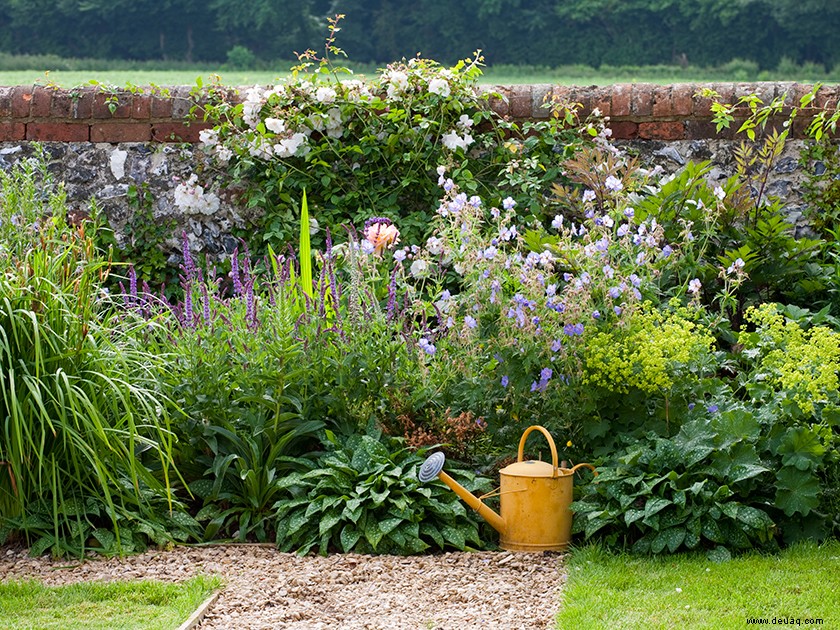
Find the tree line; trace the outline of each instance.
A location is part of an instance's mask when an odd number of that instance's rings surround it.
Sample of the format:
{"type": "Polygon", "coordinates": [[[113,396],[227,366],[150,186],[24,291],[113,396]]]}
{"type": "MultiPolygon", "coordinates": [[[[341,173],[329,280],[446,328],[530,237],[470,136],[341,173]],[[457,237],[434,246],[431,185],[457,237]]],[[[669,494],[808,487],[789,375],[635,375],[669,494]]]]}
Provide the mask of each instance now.
{"type": "Polygon", "coordinates": [[[763,69],[774,68],[785,58],[798,64],[815,63],[830,69],[840,63],[840,3],[836,0],[458,0],[201,0],[0,0],[0,52],[19,54],[54,54],[67,57],[224,63],[233,49],[252,53],[258,60],[294,59],[293,52],[323,48],[327,17],[344,14],[337,43],[353,61],[383,63],[418,54],[450,64],[480,48],[489,64],[572,65],[635,65],[672,64],[714,66],[736,59],[753,60],[763,69]]]}

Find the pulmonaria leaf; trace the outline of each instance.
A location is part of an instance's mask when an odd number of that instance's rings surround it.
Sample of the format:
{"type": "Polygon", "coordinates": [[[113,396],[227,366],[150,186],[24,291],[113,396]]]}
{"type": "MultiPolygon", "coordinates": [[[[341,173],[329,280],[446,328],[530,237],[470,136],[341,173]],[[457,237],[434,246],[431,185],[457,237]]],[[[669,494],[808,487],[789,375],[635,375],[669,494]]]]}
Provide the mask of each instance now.
{"type": "Polygon", "coordinates": [[[806,516],[819,505],[820,484],[818,479],[812,474],[787,465],[776,473],[777,489],[775,501],[776,506],[784,511],[788,517],[798,513],[806,516]]]}

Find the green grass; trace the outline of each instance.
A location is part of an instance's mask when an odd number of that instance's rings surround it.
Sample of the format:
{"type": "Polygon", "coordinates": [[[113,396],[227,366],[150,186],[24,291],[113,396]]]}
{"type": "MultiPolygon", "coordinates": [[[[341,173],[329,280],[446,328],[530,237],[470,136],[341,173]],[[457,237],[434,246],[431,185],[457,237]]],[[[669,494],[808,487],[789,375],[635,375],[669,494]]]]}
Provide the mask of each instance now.
{"type": "MultiPolygon", "coordinates": [[[[487,68],[479,83],[491,85],[506,85],[546,83],[568,85],[608,85],[618,83],[640,82],[664,84],[695,82],[761,81],[794,80],[805,83],[812,83],[818,80],[824,83],[837,83],[836,72],[829,75],[781,75],[764,72],[751,76],[743,76],[721,71],[698,69],[681,69],[677,67],[606,68],[601,71],[583,67],[553,68],[502,66],[487,68]]],[[[92,80],[117,87],[154,85],[159,86],[194,85],[199,76],[204,84],[210,83],[212,74],[220,76],[222,84],[230,86],[265,85],[273,84],[288,74],[289,64],[270,71],[232,71],[207,68],[168,70],[141,69],[125,70],[58,70],[47,72],[40,70],[0,70],[0,86],[28,85],[39,84],[70,88],[87,84],[92,80]]],[[[375,66],[361,68],[361,76],[375,74],[375,66]]]]}
{"type": "Polygon", "coordinates": [[[217,577],[199,576],[180,584],[151,581],[133,581],[82,583],[58,587],[48,587],[34,581],[0,583],[0,628],[7,630],[38,630],[57,629],[92,630],[96,629],[147,630],[176,628],[185,621],[211,593],[221,587],[221,580],[217,577]]]}
{"type": "Polygon", "coordinates": [[[772,627],[774,618],[801,620],[799,625],[806,626],[806,619],[823,619],[819,627],[840,629],[840,542],[836,541],[825,545],[805,544],[795,546],[775,555],[750,554],[722,563],[711,562],[702,555],[683,555],[657,558],[639,557],[608,553],[597,547],[587,547],[574,552],[568,564],[569,574],[558,619],[558,630],[586,629],[595,630],[698,628],[727,630],[746,627],[748,618],[762,618],[772,627]]]}

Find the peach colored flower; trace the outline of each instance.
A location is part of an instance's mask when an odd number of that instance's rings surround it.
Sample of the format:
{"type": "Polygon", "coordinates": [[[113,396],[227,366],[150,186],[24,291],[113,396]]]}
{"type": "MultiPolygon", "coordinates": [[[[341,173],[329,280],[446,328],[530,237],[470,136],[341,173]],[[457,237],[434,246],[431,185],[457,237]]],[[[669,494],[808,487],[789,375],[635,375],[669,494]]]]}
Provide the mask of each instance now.
{"type": "Polygon", "coordinates": [[[390,220],[386,219],[370,220],[366,226],[364,232],[365,239],[372,245],[376,254],[380,256],[385,248],[390,248],[394,245],[399,242],[399,230],[390,220]]]}

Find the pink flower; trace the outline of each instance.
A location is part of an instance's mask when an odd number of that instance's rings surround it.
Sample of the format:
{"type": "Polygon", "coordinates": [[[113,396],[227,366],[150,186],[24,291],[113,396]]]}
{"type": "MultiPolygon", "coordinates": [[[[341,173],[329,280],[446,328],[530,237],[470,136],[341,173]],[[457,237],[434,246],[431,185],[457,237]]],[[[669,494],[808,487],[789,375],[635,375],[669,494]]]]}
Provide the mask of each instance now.
{"type": "Polygon", "coordinates": [[[399,241],[399,230],[389,219],[381,218],[369,220],[366,224],[364,231],[365,238],[373,247],[374,253],[380,255],[385,248],[390,248],[399,241]]]}

